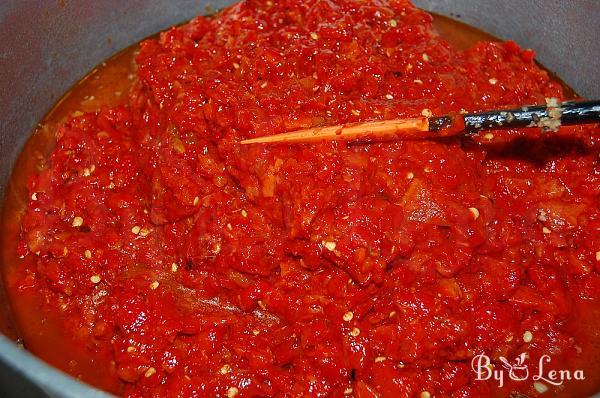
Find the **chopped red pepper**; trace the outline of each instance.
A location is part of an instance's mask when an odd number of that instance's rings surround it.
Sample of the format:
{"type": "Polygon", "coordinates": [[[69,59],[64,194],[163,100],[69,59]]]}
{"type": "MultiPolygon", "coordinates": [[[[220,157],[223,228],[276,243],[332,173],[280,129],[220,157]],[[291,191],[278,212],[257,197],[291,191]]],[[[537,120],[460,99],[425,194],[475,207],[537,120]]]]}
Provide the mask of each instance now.
{"type": "Polygon", "coordinates": [[[533,53],[512,43],[483,42],[465,51],[454,49],[432,29],[432,16],[404,1],[248,1],[230,7],[211,17],[201,17],[141,43],[136,80],[127,105],[76,115],[58,129],[49,167],[30,179],[30,200],[22,222],[22,252],[34,265],[20,287],[36,290],[65,321],[63,326],[92,352],[102,352],[114,379],[122,382],[115,392],[129,396],[421,396],[471,397],[534,391],[533,382],[506,381],[502,390],[495,380],[477,381],[470,362],[476,354],[486,353],[499,368],[501,356],[511,359],[526,351],[535,365],[542,354],[552,352],[553,362],[569,367],[579,355],[580,336],[567,327],[578,301],[599,299],[600,190],[598,127],[565,127],[551,136],[529,129],[490,132],[479,137],[350,145],[334,142],[312,145],[239,146],[239,140],[306,127],[402,117],[470,112],[544,102],[549,97],[563,98],[561,87],[533,62],[533,53]]]}

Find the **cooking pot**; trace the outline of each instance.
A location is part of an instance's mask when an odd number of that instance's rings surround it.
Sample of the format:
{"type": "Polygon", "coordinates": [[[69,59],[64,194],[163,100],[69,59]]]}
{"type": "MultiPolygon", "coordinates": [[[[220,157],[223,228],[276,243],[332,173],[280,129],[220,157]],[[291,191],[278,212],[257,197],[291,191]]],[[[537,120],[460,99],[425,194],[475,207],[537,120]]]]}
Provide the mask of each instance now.
{"type": "MultiPolygon", "coordinates": [[[[4,189],[14,162],[30,132],[61,95],[97,64],[119,50],[169,26],[183,22],[196,15],[228,5],[232,1],[172,0],[86,1],[80,0],[30,1],[26,0],[3,0],[0,4],[0,151],[0,194],[4,195],[4,189]]],[[[535,49],[540,62],[559,76],[581,96],[600,99],[600,81],[597,77],[600,66],[600,9],[596,0],[563,1],[559,0],[413,0],[419,7],[460,20],[504,39],[511,39],[523,46],[535,49]]],[[[9,309],[0,286],[0,323],[4,335],[0,335],[0,397],[38,396],[43,397],[103,397],[107,394],[83,384],[45,364],[19,347],[11,330],[9,309]]]]}

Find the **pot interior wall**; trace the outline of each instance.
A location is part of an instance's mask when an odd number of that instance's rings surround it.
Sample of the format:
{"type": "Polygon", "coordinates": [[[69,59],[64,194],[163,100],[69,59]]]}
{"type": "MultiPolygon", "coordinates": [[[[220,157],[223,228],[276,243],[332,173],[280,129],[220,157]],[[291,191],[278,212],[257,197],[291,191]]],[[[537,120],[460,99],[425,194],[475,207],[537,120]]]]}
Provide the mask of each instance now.
{"type": "Polygon", "coordinates": [[[600,98],[600,80],[597,76],[600,65],[600,28],[598,22],[600,18],[600,9],[596,0],[563,1],[559,0],[505,0],[497,1],[457,0],[413,0],[414,4],[427,10],[452,17],[505,40],[513,40],[523,47],[535,49],[538,61],[548,69],[553,72],[582,97],[591,98],[600,98]]]}

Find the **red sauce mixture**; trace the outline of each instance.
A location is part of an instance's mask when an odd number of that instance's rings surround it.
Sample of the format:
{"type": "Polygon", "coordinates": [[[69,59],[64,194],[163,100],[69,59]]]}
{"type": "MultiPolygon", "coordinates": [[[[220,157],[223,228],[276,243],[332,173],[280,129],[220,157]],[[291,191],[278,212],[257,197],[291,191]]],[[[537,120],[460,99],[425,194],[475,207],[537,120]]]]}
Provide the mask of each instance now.
{"type": "Polygon", "coordinates": [[[581,396],[598,391],[598,300],[600,296],[600,178],[598,126],[562,128],[558,133],[542,133],[536,129],[493,131],[472,139],[354,144],[239,146],[239,140],[313,126],[519,106],[564,98],[562,87],[534,62],[534,53],[511,43],[482,42],[465,50],[450,46],[432,26],[432,17],[405,1],[245,1],[210,17],[201,17],[140,44],[135,74],[119,81],[125,91],[95,112],[76,112],[56,129],[39,132],[56,140],[50,154],[40,153],[41,169],[29,177],[26,208],[13,229],[22,237],[13,249],[21,257],[5,274],[26,346],[56,365],[104,389],[127,396],[253,396],[456,397],[507,396],[511,394],[581,396]],[[546,369],[584,370],[586,379],[556,387],[549,383],[509,380],[507,369],[502,389],[497,380],[477,381],[471,359],[485,353],[499,371],[504,359],[513,364],[522,354],[531,374],[538,374],[538,363],[544,353],[552,357],[546,369]]]}

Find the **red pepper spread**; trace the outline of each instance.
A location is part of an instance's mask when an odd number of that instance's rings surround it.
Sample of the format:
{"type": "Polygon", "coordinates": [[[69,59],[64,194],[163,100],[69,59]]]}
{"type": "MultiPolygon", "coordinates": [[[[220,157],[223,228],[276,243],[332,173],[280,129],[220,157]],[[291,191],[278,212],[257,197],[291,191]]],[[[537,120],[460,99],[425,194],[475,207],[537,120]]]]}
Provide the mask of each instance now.
{"type": "Polygon", "coordinates": [[[538,129],[492,131],[475,138],[352,144],[332,142],[308,145],[239,145],[239,140],[316,126],[503,108],[563,99],[562,88],[534,63],[534,53],[511,43],[484,42],[464,51],[452,48],[432,27],[432,17],[406,1],[248,0],[208,17],[200,17],[142,43],[136,58],[138,67],[127,105],[74,115],[56,131],[56,143],[47,168],[29,179],[30,199],[22,223],[21,255],[34,260],[18,289],[38,291],[48,307],[60,314],[62,327],[93,352],[105,355],[104,365],[122,385],[116,392],[127,396],[294,397],[475,397],[519,391],[533,396],[554,385],[505,379],[501,390],[497,380],[476,380],[471,359],[484,352],[498,369],[523,353],[533,375],[542,354],[549,354],[556,366],[568,369],[583,344],[567,326],[578,303],[600,298],[600,179],[598,127],[563,127],[558,133],[543,133],[538,129]]]}

